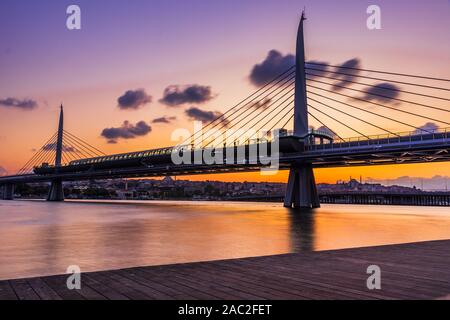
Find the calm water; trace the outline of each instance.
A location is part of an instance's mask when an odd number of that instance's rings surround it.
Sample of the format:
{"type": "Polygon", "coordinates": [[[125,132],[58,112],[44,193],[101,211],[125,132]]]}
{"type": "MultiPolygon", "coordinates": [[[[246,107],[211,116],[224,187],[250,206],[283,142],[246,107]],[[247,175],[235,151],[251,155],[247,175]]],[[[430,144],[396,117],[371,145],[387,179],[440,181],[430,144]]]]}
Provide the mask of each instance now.
{"type": "Polygon", "coordinates": [[[302,251],[334,249],[450,238],[450,208],[338,205],[326,205],[310,213],[294,212],[274,203],[156,202],[127,201],[50,203],[42,201],[0,201],[0,279],[4,279],[64,273],[69,265],[79,265],[83,271],[101,270],[135,266],[164,264],[277,254],[302,251]]]}

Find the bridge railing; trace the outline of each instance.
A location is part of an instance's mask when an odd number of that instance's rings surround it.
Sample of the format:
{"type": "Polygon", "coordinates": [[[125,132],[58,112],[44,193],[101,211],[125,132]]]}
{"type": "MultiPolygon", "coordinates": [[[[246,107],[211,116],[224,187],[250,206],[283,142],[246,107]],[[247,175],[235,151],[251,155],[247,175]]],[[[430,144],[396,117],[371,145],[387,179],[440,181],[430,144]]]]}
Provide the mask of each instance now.
{"type": "Polygon", "coordinates": [[[336,149],[363,146],[369,146],[386,145],[400,143],[415,143],[423,141],[440,140],[448,141],[450,138],[450,128],[442,128],[440,129],[403,132],[392,134],[371,135],[364,137],[353,137],[335,141],[324,144],[311,144],[306,146],[307,150],[336,149]]]}

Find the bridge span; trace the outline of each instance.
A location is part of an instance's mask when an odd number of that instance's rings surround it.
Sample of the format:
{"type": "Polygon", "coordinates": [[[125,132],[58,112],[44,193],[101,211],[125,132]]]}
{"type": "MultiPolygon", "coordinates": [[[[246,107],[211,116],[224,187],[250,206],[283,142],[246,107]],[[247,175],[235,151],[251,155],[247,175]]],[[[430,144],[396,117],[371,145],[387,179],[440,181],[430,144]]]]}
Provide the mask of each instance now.
{"type": "Polygon", "coordinates": [[[430,95],[430,90],[448,93],[450,88],[441,87],[431,83],[449,83],[450,79],[445,79],[365,69],[347,66],[335,66],[313,62],[305,62],[303,27],[305,18],[303,13],[298,26],[296,60],[294,65],[207,125],[208,131],[201,132],[202,140],[199,144],[195,139],[197,132],[178,146],[111,155],[107,155],[64,130],[63,111],[61,106],[58,130],[35,156],[15,175],[0,178],[3,199],[14,199],[14,185],[19,183],[52,182],[47,201],[64,201],[62,181],[209,174],[256,171],[265,169],[275,161],[277,170],[290,170],[284,206],[312,208],[320,206],[313,169],[320,168],[398,164],[427,163],[450,161],[450,129],[439,129],[436,124],[450,125],[444,116],[450,114],[450,108],[434,105],[437,101],[449,104],[450,98],[439,95],[430,95]],[[213,130],[226,130],[235,127],[245,129],[244,134],[253,128],[258,134],[264,129],[264,136],[238,136],[231,143],[222,139],[210,140],[213,130]],[[357,82],[353,80],[355,73],[361,79],[382,80],[415,88],[413,90],[405,90],[386,85],[357,82]],[[325,117],[359,136],[356,138],[343,138],[324,121],[325,117]],[[351,123],[356,121],[386,133],[375,136],[364,134],[351,123]],[[375,112],[375,108],[355,106],[347,101],[360,101],[402,116],[398,118],[375,112]],[[172,154],[187,155],[192,160],[198,155],[204,160],[177,164],[172,159],[172,154]],[[411,82],[360,75],[364,72],[415,79],[411,82]],[[415,107],[426,108],[428,112],[417,113],[411,108],[386,105],[385,101],[397,101],[415,107]],[[409,132],[397,133],[388,128],[394,123],[411,128],[409,132]],[[371,120],[369,116],[386,120],[390,125],[387,129],[371,120]],[[353,97],[341,90],[361,92],[371,97],[366,99],[361,96],[353,97]],[[411,118],[429,121],[423,126],[406,121],[411,118]],[[378,89],[368,90],[345,87],[344,83],[378,89]],[[401,94],[420,97],[415,101],[396,98],[401,94]],[[322,126],[318,129],[310,129],[309,117],[322,126]],[[214,155],[218,161],[212,163],[205,160],[204,154],[214,155]],[[335,114],[351,119],[348,123],[340,120],[335,114]],[[292,121],[293,130],[289,131],[284,127],[292,121]],[[427,93],[417,92],[418,87],[427,89],[427,93]],[[331,83],[320,80],[334,79],[338,82],[331,83]],[[424,99],[431,99],[434,104],[425,103],[424,99]],[[428,82],[420,85],[418,79],[428,82]],[[49,159],[49,151],[55,152],[49,159]],[[344,106],[352,111],[343,111],[344,106]],[[322,85],[332,86],[330,90],[322,85]],[[31,171],[23,170],[30,167],[31,171]]]}

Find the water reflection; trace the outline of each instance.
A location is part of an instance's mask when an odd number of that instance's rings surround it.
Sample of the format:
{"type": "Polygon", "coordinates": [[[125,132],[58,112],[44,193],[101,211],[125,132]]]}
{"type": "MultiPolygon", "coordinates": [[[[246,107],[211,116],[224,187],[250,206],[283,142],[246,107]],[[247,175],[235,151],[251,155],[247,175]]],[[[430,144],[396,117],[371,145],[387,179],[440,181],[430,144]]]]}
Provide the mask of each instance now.
{"type": "Polygon", "coordinates": [[[290,221],[291,243],[291,248],[292,252],[296,252],[315,251],[315,223],[315,218],[314,216],[316,209],[288,209],[288,213],[290,221]]]}
{"type": "Polygon", "coordinates": [[[309,211],[286,209],[276,203],[155,202],[77,202],[51,203],[40,201],[0,201],[0,279],[64,273],[69,265],[79,265],[83,271],[89,271],[147,265],[154,265],[289,253],[294,252],[343,248],[450,238],[450,213],[448,208],[331,205],[309,211]]]}

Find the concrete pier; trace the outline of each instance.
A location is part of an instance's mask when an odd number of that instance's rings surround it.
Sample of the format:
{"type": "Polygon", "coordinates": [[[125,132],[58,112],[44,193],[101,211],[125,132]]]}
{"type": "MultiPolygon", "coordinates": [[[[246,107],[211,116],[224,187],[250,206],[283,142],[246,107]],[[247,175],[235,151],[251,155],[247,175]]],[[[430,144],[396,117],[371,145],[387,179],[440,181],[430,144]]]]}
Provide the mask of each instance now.
{"type": "Polygon", "coordinates": [[[54,300],[113,299],[118,300],[141,299],[193,299],[197,300],[214,299],[232,300],[281,299],[450,299],[450,240],[424,242],[316,252],[308,252],[261,257],[159,266],[141,267],[117,270],[85,273],[81,274],[81,290],[68,290],[66,282],[69,275],[63,275],[13,280],[0,281],[0,299],[27,300],[54,300]],[[380,268],[381,289],[368,290],[367,283],[368,276],[367,268],[373,264],[380,268]]]}

